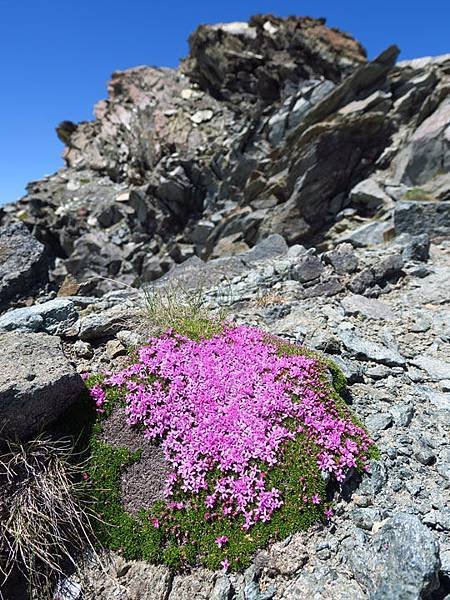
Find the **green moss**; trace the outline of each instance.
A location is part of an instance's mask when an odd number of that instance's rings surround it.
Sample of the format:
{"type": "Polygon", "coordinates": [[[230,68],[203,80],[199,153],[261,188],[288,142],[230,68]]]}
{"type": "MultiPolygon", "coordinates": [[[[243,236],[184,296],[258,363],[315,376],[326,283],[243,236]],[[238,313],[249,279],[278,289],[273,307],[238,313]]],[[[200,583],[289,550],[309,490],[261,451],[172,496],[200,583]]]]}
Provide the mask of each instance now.
{"type": "Polygon", "coordinates": [[[404,194],[403,199],[413,201],[435,201],[433,195],[419,187],[414,187],[416,188],[411,188],[404,194]]]}
{"type": "MultiPolygon", "coordinates": [[[[249,566],[256,551],[274,541],[284,539],[291,534],[306,530],[315,522],[324,520],[324,509],[328,506],[326,485],[317,466],[317,449],[312,441],[301,435],[286,443],[283,461],[266,471],[267,488],[275,487],[280,490],[284,505],[273,513],[268,523],[258,522],[248,532],[243,529],[243,516],[232,520],[217,515],[212,520],[205,505],[206,491],[194,497],[179,492],[172,500],[184,502],[184,508],[170,511],[164,502],[156,502],[150,511],[141,511],[137,517],[126,512],[121,502],[121,474],[126,467],[139,459],[140,455],[121,448],[114,448],[101,440],[102,423],[115,407],[123,404],[124,390],[107,388],[105,410],[88,429],[90,454],[89,481],[94,490],[95,510],[100,518],[95,526],[99,541],[103,546],[120,552],[128,559],[143,559],[153,563],[162,563],[174,569],[201,564],[211,569],[220,568],[223,560],[228,559],[232,570],[241,570],[249,566]],[[215,542],[216,538],[225,535],[229,541],[220,549],[215,542]],[[312,498],[317,493],[322,502],[313,505],[312,498]]],[[[302,354],[316,359],[323,370],[321,384],[327,387],[330,398],[340,415],[362,425],[342,398],[347,382],[340,368],[329,359],[302,347],[269,335],[266,341],[277,344],[278,353],[287,355],[302,354]]],[[[191,320],[183,319],[183,326],[178,331],[195,339],[205,338],[220,332],[215,321],[204,322],[197,317],[191,320]]],[[[86,381],[89,387],[103,382],[103,376],[93,376],[86,381]]],[[[370,458],[377,458],[378,450],[374,446],[370,450],[370,458]]],[[[219,474],[214,472],[210,474],[212,480],[219,474]]]]}

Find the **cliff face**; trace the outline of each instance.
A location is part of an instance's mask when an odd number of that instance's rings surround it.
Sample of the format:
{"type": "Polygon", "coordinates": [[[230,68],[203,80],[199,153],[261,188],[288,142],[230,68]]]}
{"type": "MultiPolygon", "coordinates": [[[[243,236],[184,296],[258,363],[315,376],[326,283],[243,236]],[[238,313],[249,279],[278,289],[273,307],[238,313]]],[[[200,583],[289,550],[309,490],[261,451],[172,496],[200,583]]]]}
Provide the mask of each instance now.
{"type": "Polygon", "coordinates": [[[399,50],[393,46],[369,63],[361,45],[349,35],[326,27],[323,20],[265,15],[252,18],[249,23],[232,23],[199,27],[190,37],[190,54],[177,70],[140,67],[113,74],[106,99],[95,105],[95,121],[75,124],[65,120],[56,130],[66,145],[64,157],[67,166],[53,175],[28,185],[28,194],[16,204],[0,208],[2,225],[21,219],[47,250],[54,263],[50,279],[60,282],[68,272],[81,280],[89,279],[96,294],[112,285],[97,276],[113,278],[131,285],[155,279],[192,255],[208,258],[244,251],[274,231],[284,236],[288,242],[330,247],[336,239],[355,237],[357,244],[378,243],[393,231],[395,214],[397,231],[413,230],[425,217],[439,233],[448,232],[449,175],[450,56],[394,64],[399,50]],[[404,201],[432,200],[434,204],[402,206],[404,201]]]}

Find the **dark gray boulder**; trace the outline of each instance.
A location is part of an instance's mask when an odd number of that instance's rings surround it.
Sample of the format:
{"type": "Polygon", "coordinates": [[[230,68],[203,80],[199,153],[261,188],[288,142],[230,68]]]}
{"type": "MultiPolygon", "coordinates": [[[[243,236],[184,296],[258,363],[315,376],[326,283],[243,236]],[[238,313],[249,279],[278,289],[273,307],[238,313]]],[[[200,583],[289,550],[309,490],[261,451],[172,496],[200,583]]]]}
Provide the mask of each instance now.
{"type": "Polygon", "coordinates": [[[0,333],[0,346],[2,350],[0,354],[0,440],[12,437],[21,439],[40,431],[44,427],[58,418],[79,396],[84,387],[83,381],[63,353],[60,340],[56,337],[42,333],[22,332],[0,333]]]}
{"type": "Polygon", "coordinates": [[[18,296],[24,296],[48,281],[48,258],[43,245],[34,238],[22,223],[17,223],[0,228],[0,308],[4,307],[13,299],[18,296]]]}
{"type": "Polygon", "coordinates": [[[396,205],[394,213],[394,222],[396,233],[408,233],[412,235],[418,235],[423,234],[448,236],[450,233],[450,201],[425,201],[408,201],[400,202],[396,205]]]}

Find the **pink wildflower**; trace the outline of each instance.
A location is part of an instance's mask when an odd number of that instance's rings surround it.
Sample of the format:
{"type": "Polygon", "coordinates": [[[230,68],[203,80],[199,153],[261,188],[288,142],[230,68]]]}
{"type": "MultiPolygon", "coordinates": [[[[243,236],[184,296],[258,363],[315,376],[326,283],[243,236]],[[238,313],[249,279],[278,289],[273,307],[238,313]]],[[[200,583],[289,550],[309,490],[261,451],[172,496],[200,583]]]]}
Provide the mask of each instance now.
{"type": "Polygon", "coordinates": [[[221,547],[228,542],[228,537],[224,535],[216,538],[215,542],[219,548],[223,548],[221,547]]]}
{"type": "Polygon", "coordinates": [[[229,568],[230,564],[229,561],[225,558],[222,562],[221,560],[221,564],[223,568],[223,571],[226,572],[229,568]]]}

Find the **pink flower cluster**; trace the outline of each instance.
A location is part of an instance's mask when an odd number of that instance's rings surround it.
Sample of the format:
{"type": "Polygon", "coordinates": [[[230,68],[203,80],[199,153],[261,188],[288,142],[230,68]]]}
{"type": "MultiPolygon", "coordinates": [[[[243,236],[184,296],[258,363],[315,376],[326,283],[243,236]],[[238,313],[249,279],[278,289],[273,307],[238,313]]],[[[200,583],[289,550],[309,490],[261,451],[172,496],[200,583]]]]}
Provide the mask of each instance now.
{"type": "MultiPolygon", "coordinates": [[[[126,412],[129,424],[142,426],[147,437],[160,441],[167,460],[173,467],[166,484],[166,495],[169,499],[178,490],[195,494],[204,492],[206,507],[217,514],[244,517],[246,529],[258,521],[267,521],[283,501],[279,490],[266,485],[265,472],[281,460],[286,443],[300,433],[310,437],[320,449],[318,467],[333,474],[338,480],[342,480],[347,469],[364,460],[370,441],[365,432],[350,421],[339,416],[320,377],[321,369],[316,360],[302,355],[280,356],[275,343],[271,343],[263,331],[246,326],[227,327],[222,333],[210,339],[193,341],[170,331],[160,337],[150,339],[148,344],[140,349],[138,362],[104,381],[104,386],[119,386],[125,388],[126,412]],[[297,425],[287,427],[288,418],[297,425]]],[[[100,410],[105,397],[102,388],[97,386],[91,391],[100,410]]],[[[321,503],[317,495],[312,498],[312,504],[321,503]]]]}

